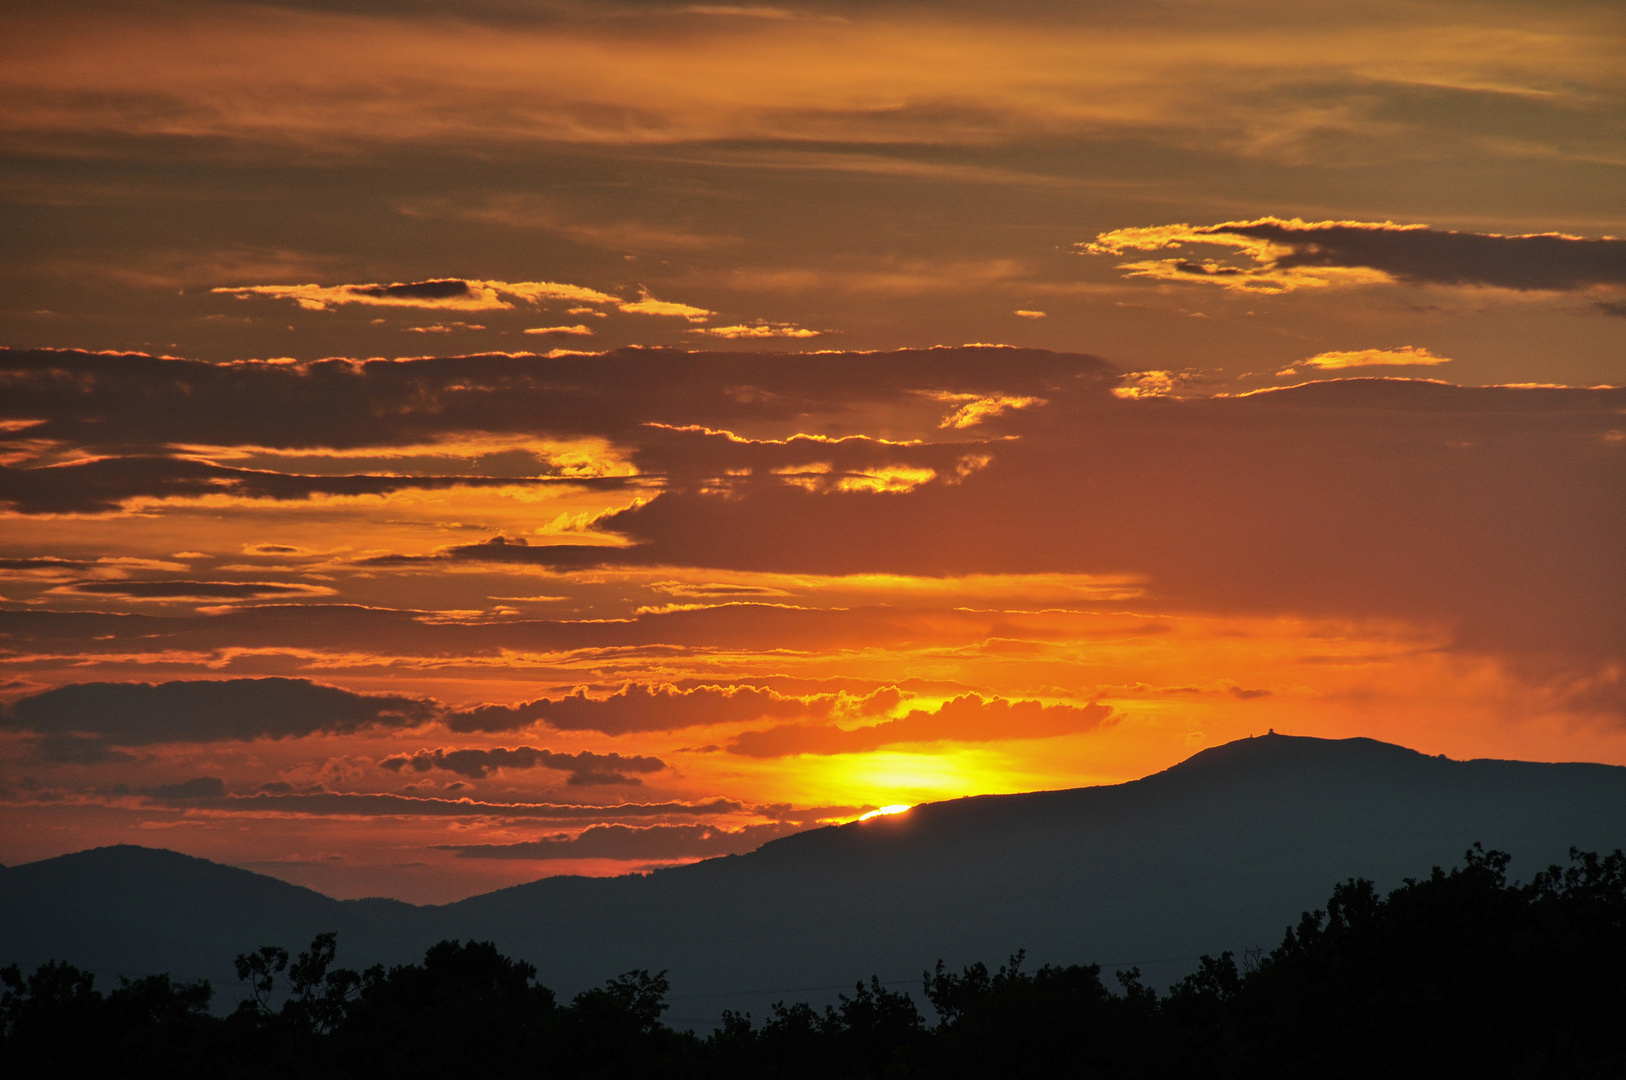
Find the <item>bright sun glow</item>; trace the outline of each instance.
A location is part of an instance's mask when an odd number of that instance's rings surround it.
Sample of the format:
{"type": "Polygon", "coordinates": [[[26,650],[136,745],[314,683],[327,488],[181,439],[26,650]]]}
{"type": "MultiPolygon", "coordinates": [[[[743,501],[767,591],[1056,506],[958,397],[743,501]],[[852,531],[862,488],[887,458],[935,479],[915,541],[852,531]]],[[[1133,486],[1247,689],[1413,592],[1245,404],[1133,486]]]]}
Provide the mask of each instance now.
{"type": "Polygon", "coordinates": [[[881,807],[861,815],[858,820],[862,821],[882,815],[892,815],[902,813],[911,809],[911,805],[905,804],[894,804],[881,807]]]}

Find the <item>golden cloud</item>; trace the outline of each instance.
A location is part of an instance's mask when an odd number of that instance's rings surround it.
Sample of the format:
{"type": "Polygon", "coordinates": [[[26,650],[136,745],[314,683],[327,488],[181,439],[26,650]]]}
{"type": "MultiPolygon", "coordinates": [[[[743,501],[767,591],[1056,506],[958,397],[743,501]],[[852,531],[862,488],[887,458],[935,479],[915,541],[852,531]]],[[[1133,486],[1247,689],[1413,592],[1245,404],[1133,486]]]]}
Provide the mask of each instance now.
{"type": "Polygon", "coordinates": [[[795,338],[799,339],[821,336],[820,331],[798,327],[793,324],[757,322],[759,323],[700,329],[692,332],[728,339],[795,338]]]}
{"type": "MultiPolygon", "coordinates": [[[[1298,362],[1302,365],[1324,370],[1337,370],[1356,367],[1377,366],[1429,366],[1450,363],[1452,359],[1434,354],[1424,347],[1403,346],[1393,349],[1368,349],[1325,352],[1298,362]]],[[[1279,374],[1294,374],[1295,368],[1289,367],[1279,374]]]]}
{"type": "Polygon", "coordinates": [[[1425,225],[1342,220],[1312,221],[1264,217],[1205,226],[1183,224],[1119,229],[1098,234],[1096,240],[1076,245],[1082,253],[1112,255],[1203,247],[1229,249],[1231,257],[1190,254],[1118,264],[1130,276],[1170,282],[1200,282],[1238,291],[1271,294],[1310,288],[1404,282],[1416,284],[1501,288],[1522,291],[1564,291],[1626,285],[1626,240],[1607,236],[1591,238],[1555,232],[1513,235],[1440,230],[1425,225]]]}
{"type": "Polygon", "coordinates": [[[1026,408],[1048,404],[1046,399],[1033,396],[958,394],[941,392],[931,392],[925,395],[939,401],[956,404],[957,408],[939,424],[939,428],[961,429],[974,426],[989,418],[997,416],[1009,410],[1026,408]]]}
{"type": "Polygon", "coordinates": [[[836,490],[843,492],[856,492],[905,494],[937,477],[935,469],[922,467],[888,466],[842,477],[835,483],[836,490]]]}
{"type": "Polygon", "coordinates": [[[1245,228],[1266,224],[1303,232],[1334,227],[1351,227],[1367,229],[1426,230],[1428,226],[1328,221],[1311,223],[1298,219],[1261,218],[1255,221],[1222,223],[1212,226],[1173,225],[1125,228],[1101,233],[1092,241],[1075,245],[1088,254],[1120,255],[1130,251],[1154,251],[1178,249],[1191,245],[1230,249],[1245,262],[1227,262],[1211,257],[1197,259],[1186,257],[1134,261],[1118,264],[1130,276],[1163,281],[1212,283],[1231,290],[1264,293],[1284,293],[1306,288],[1385,283],[1394,280],[1388,273],[1362,266],[1290,266],[1283,263],[1298,250],[1292,245],[1238,231],[1245,228]]]}
{"type": "MultiPolygon", "coordinates": [[[[816,493],[825,492],[906,494],[938,477],[937,471],[931,468],[900,465],[888,465],[859,471],[837,472],[832,462],[815,462],[806,464],[773,468],[771,472],[785,484],[816,493]]],[[[961,479],[981,466],[975,465],[965,468],[966,460],[962,459],[961,479]]]]}
{"type": "Polygon", "coordinates": [[[1124,377],[1125,385],[1114,388],[1111,392],[1116,397],[1129,400],[1170,396],[1176,383],[1174,377],[1169,371],[1152,370],[1127,373],[1124,377]]]}
{"type": "Polygon", "coordinates": [[[258,296],[292,300],[304,309],[318,311],[346,304],[392,307],[426,308],[461,311],[510,310],[515,305],[503,299],[504,295],[533,304],[546,300],[594,303],[618,303],[620,298],[578,285],[549,282],[512,282],[447,278],[403,283],[324,286],[314,284],[292,285],[227,286],[212,288],[212,293],[232,295],[242,299],[258,296]]]}
{"type": "Polygon", "coordinates": [[[640,290],[641,300],[634,302],[619,302],[618,309],[623,312],[648,315],[681,317],[695,323],[703,322],[715,313],[707,309],[678,302],[664,301],[655,298],[646,290],[640,290]]]}
{"type": "Polygon", "coordinates": [[[449,323],[407,327],[402,328],[404,332],[428,334],[433,333],[450,333],[458,331],[477,331],[486,329],[485,325],[454,321],[449,323]]]}
{"type": "Polygon", "coordinates": [[[530,335],[543,335],[560,334],[582,336],[591,336],[595,332],[583,323],[574,325],[563,325],[525,329],[523,333],[530,335]]]}

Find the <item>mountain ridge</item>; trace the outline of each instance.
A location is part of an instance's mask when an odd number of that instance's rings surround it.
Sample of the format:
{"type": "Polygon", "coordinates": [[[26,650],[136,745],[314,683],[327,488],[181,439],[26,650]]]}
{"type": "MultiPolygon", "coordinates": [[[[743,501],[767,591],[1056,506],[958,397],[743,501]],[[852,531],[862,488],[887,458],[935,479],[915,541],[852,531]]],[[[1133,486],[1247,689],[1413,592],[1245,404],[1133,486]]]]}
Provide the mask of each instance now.
{"type": "Polygon", "coordinates": [[[1474,841],[1512,852],[1520,877],[1564,859],[1568,850],[1626,847],[1626,766],[1443,759],[1372,739],[1327,740],[1271,734],[1210,748],[1160,772],[1123,784],[944,800],[895,815],[813,829],[769,842],[753,852],[611,879],[555,875],[442,905],[417,906],[383,897],[343,901],[256,872],[156,849],[117,845],[12,867],[0,874],[0,963],[62,958],[97,971],[207,975],[229,992],[231,956],[267,943],[299,949],[317,932],[338,931],[341,964],[416,961],[427,945],[446,937],[485,939],[537,965],[541,980],[568,994],[633,968],[670,969],[675,994],[734,1008],[765,1008],[769,996],[742,994],[742,988],[837,985],[874,973],[902,978],[943,958],[952,964],[997,960],[1024,946],[1038,962],[1074,963],[1146,958],[1149,979],[1172,979],[1191,967],[1198,953],[1270,944],[1337,881],[1362,875],[1387,886],[1457,861],[1474,841]]]}

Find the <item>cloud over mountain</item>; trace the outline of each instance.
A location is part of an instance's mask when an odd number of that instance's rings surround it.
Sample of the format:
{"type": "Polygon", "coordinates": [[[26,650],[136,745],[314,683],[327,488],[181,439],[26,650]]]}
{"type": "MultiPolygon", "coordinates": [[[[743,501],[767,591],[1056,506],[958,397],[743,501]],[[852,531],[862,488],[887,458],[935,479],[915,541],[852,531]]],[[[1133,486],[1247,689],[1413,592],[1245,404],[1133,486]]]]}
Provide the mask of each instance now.
{"type": "Polygon", "coordinates": [[[737,814],[746,809],[741,802],[720,798],[694,802],[673,801],[600,805],[591,804],[506,802],[392,793],[329,791],[287,793],[279,791],[262,791],[246,795],[226,794],[222,779],[204,777],[172,785],[162,785],[139,792],[154,802],[207,810],[314,817],[480,818],[506,820],[541,820],[565,822],[598,821],[621,818],[707,817],[737,814]]]}
{"type": "Polygon", "coordinates": [[[936,710],[913,709],[901,717],[859,728],[844,728],[831,724],[788,723],[739,735],[726,748],[733,754],[761,758],[808,754],[823,755],[866,752],[897,744],[950,741],[973,742],[1054,737],[1092,731],[1108,721],[1113,709],[1103,705],[1045,705],[1037,701],[985,700],[969,693],[945,702],[936,710]]]}
{"type": "Polygon", "coordinates": [[[442,850],[454,851],[460,858],[550,861],[565,859],[594,858],[663,860],[748,853],[768,841],[800,830],[803,826],[790,822],[743,826],[734,830],[703,824],[636,826],[616,824],[592,826],[576,835],[553,834],[530,841],[500,844],[443,845],[442,850]]]}

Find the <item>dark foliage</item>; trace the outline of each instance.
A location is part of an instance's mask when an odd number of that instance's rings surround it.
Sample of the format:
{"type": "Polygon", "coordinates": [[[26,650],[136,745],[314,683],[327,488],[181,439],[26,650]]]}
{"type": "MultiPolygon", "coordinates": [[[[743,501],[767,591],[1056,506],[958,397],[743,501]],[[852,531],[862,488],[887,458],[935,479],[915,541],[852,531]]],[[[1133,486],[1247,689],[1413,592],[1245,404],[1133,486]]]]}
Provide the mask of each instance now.
{"type": "Polygon", "coordinates": [[[510,1077],[801,1080],[884,1078],[1166,1077],[1361,1078],[1374,1076],[1615,1077],[1626,1075],[1626,1053],[1618,1031],[1626,1000],[1626,855],[1572,854],[1572,866],[1549,868],[1524,885],[1507,882],[1507,855],[1474,848],[1461,868],[1409,882],[1384,897],[1366,880],[1337,885],[1325,910],[1308,913],[1267,956],[1203,958],[1198,970],[1161,996],[1125,971],[1109,987],[1096,966],[1025,968],[1020,952],[993,973],[980,963],[953,974],[940,964],[923,978],[930,1021],[910,995],[872,980],[821,1013],[807,1004],[777,1005],[759,1027],[746,1015],[726,1013],[721,1028],[704,1039],[662,1023],[669,986],[664,973],[630,972],[561,1006],[528,964],[505,957],[490,943],[442,941],[420,963],[358,972],[335,967],[336,940],[325,933],[295,958],[272,946],[239,956],[236,968],[250,995],[229,1017],[210,1015],[211,987],[155,975],[100,993],[91,974],[54,961],[25,977],[15,966],[0,972],[0,1072],[9,1077],[322,1078],[510,1077]]]}

